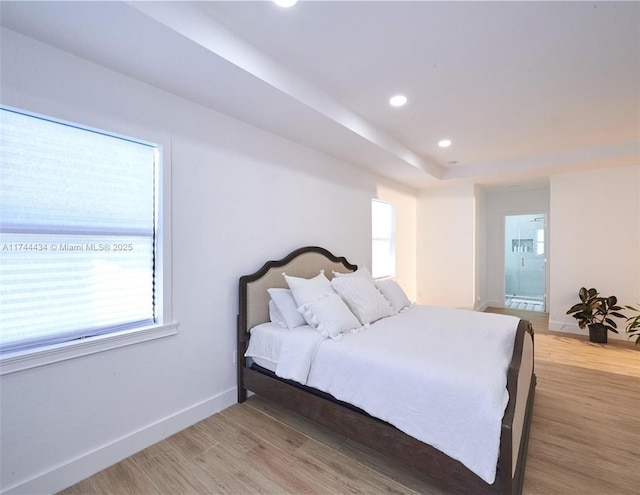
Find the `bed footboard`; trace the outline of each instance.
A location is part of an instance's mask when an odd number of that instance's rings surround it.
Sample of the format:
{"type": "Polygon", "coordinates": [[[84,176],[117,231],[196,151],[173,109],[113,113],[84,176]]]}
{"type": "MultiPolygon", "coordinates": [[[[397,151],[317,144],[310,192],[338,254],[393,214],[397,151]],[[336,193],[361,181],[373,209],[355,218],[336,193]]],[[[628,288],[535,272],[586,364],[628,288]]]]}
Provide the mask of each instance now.
{"type": "Polygon", "coordinates": [[[525,466],[536,382],[534,371],[534,349],[533,328],[527,320],[521,320],[519,324],[514,345],[514,350],[507,378],[507,387],[509,394],[509,401],[503,417],[499,460],[497,477],[500,482],[500,494],[516,495],[522,493],[525,466]]]}

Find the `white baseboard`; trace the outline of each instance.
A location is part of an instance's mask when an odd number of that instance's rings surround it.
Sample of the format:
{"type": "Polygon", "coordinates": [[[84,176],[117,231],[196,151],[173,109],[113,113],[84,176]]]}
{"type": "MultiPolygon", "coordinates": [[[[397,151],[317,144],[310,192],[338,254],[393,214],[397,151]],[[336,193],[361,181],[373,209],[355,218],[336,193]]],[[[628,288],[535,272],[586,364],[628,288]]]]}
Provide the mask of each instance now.
{"type": "MultiPolygon", "coordinates": [[[[589,330],[585,328],[586,329],[580,329],[576,323],[567,324],[566,322],[555,320],[549,320],[549,330],[564,333],[581,335],[588,336],[589,334],[589,330]]],[[[623,341],[628,340],[628,335],[624,331],[624,329],[620,329],[618,334],[611,332],[608,333],[608,339],[623,340],[623,341]]]]}
{"type": "Polygon", "coordinates": [[[487,303],[487,307],[499,308],[503,308],[505,307],[505,303],[504,298],[500,300],[488,300],[487,303]]]}
{"type": "Polygon", "coordinates": [[[485,301],[483,302],[479,302],[475,310],[475,311],[482,312],[486,310],[489,306],[489,304],[485,301]]]}
{"type": "Polygon", "coordinates": [[[554,331],[566,333],[572,333],[576,334],[585,333],[575,324],[569,325],[562,321],[554,320],[549,319],[549,330],[554,331]]]}
{"type": "Polygon", "coordinates": [[[180,431],[236,403],[238,390],[234,387],[216,396],[194,405],[107,444],[82,456],[7,489],[1,495],[56,493],[180,431]]]}

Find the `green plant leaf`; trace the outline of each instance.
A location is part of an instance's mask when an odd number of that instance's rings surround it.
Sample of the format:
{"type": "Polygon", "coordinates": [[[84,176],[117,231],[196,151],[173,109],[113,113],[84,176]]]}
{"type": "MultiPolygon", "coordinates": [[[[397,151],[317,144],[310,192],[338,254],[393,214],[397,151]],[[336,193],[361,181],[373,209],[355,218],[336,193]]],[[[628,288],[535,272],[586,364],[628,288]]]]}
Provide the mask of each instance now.
{"type": "Polygon", "coordinates": [[[595,299],[591,301],[590,300],[587,304],[587,307],[592,310],[597,309],[602,305],[602,301],[598,300],[599,299],[595,299]]]}
{"type": "Polygon", "coordinates": [[[568,314],[580,311],[584,311],[586,308],[586,307],[584,304],[580,303],[577,304],[576,304],[569,309],[566,314],[568,314]]]}

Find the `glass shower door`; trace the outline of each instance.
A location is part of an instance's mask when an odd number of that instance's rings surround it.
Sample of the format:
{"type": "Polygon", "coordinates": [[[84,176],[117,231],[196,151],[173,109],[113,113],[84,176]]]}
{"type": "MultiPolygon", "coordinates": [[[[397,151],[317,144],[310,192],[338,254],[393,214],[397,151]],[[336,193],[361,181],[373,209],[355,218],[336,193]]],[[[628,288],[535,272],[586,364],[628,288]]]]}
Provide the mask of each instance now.
{"type": "Polygon", "coordinates": [[[505,307],[538,311],[545,311],[546,255],[545,239],[546,225],[546,216],[542,214],[528,214],[526,215],[506,215],[505,220],[505,307]]]}

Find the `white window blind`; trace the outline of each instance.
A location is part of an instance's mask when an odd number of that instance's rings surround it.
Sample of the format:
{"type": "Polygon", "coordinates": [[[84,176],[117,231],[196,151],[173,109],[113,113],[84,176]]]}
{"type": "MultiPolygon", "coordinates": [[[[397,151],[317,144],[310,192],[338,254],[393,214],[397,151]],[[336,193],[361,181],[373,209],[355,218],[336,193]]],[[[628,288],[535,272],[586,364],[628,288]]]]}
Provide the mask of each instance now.
{"type": "Polygon", "coordinates": [[[63,342],[123,330],[154,323],[155,182],[158,148],[154,146],[0,107],[0,351],[5,352],[63,342]]]}
{"type": "Polygon", "coordinates": [[[395,223],[394,219],[395,215],[393,205],[389,203],[373,199],[372,202],[372,275],[376,278],[395,276],[396,259],[395,258],[395,223]]]}

